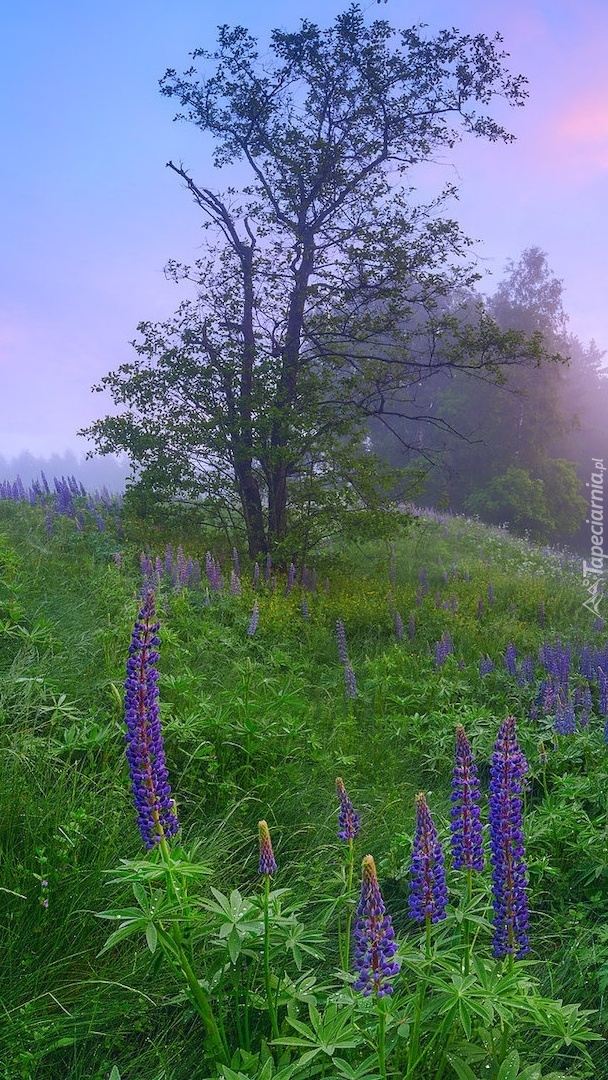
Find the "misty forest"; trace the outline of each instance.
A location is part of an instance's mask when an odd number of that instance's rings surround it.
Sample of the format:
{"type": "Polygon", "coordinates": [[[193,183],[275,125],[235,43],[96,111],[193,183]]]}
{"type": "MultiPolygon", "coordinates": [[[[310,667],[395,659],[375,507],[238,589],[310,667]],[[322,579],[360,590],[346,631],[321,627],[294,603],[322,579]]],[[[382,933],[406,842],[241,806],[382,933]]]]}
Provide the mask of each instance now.
{"type": "Polygon", "coordinates": [[[541,1080],[608,1078],[608,669],[603,550],[603,451],[608,385],[602,350],[570,333],[562,283],[538,245],[516,253],[492,288],[481,282],[479,250],[457,222],[455,188],[419,182],[463,140],[511,143],[514,134],[494,117],[526,105],[527,78],[510,70],[501,36],[395,27],[353,4],[325,28],[305,19],[258,42],[243,26],[227,26],[160,79],[160,93],[213,150],[202,174],[169,159],[178,197],[193,200],[201,220],[193,265],[170,261],[164,271],[182,298],[170,320],[140,322],[132,349],[95,387],[111,409],[82,432],[92,456],[0,459],[0,1077],[6,1080],[541,1080]]]}

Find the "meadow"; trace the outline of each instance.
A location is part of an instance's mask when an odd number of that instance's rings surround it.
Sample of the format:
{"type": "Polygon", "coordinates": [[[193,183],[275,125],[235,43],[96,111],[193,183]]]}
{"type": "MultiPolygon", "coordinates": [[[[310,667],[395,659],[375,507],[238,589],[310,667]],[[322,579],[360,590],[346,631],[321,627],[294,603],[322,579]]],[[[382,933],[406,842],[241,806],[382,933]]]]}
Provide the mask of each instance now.
{"type": "Polygon", "coordinates": [[[608,744],[608,640],[603,623],[582,606],[586,593],[578,560],[466,519],[421,512],[396,542],[325,548],[305,566],[253,565],[215,536],[137,523],[108,496],[94,501],[61,485],[55,494],[4,491],[0,509],[0,1073],[3,1080],[208,1080],[284,1080],[339,1076],[345,1080],[608,1077],[608,744]],[[139,634],[149,634],[148,666],[157,670],[164,753],[179,831],[155,837],[148,852],[138,827],[125,751],[124,677],[139,611],[139,634]],[[508,806],[516,865],[520,811],[525,853],[515,894],[525,893],[530,919],[510,930],[506,955],[496,940],[497,836],[492,807],[498,763],[515,765],[508,806]],[[485,868],[460,867],[453,838],[456,731],[464,731],[476,771],[485,868]],[[416,908],[418,872],[431,874],[420,918],[416,908]]]}

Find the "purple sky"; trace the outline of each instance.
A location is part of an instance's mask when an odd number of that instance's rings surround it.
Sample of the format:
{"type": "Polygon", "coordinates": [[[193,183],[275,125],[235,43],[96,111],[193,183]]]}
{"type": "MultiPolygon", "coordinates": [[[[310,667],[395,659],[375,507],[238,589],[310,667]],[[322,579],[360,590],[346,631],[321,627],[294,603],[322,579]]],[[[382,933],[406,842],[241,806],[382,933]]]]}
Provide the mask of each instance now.
{"type": "MultiPolygon", "coordinates": [[[[327,26],[348,0],[257,0],[207,0],[9,0],[0,19],[3,159],[0,206],[2,243],[0,307],[0,454],[9,456],[27,448],[37,454],[87,447],[75,431],[109,410],[110,400],[89,389],[104,373],[131,358],[130,341],[140,320],[164,318],[178,305],[180,291],[164,279],[162,267],[170,257],[192,262],[202,238],[198,212],[164,162],[183,160],[196,180],[221,189],[223,180],[209,165],[208,143],[188,125],[172,123],[174,103],[159,96],[157,82],[167,66],[183,70],[194,47],[214,44],[217,23],[243,24],[263,38],[274,25],[294,29],[303,15],[327,26]]],[[[608,348],[608,4],[601,0],[392,0],[368,7],[368,17],[388,18],[397,28],[425,21],[432,30],[456,25],[461,31],[502,32],[511,70],[528,76],[530,96],[525,108],[504,113],[504,123],[518,138],[510,147],[468,140],[452,158],[424,171],[429,193],[450,178],[461,182],[460,201],[451,209],[470,236],[480,240],[480,269],[494,274],[483,287],[491,291],[509,257],[517,260],[523,249],[536,244],[547,251],[550,267],[565,283],[565,304],[574,334],[608,348]]]]}

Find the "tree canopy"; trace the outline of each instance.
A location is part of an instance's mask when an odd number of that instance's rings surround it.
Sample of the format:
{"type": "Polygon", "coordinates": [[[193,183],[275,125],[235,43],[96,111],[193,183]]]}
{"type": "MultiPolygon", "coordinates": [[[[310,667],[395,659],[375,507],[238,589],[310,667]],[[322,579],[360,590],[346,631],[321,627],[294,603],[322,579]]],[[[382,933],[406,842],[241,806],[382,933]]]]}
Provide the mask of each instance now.
{"type": "Polygon", "coordinates": [[[101,452],[127,451],[138,473],[137,485],[149,498],[190,500],[231,529],[244,529],[251,556],[287,544],[295,549],[316,543],[340,515],[358,521],[365,506],[384,512],[386,485],[365,441],[370,416],[391,429],[418,386],[438,371],[467,371],[482,379],[500,379],[503,367],[541,360],[546,354],[539,337],[500,328],[481,307],[464,323],[444,299],[475,281],[468,239],[445,211],[451,187],[424,203],[411,186],[417,166],[452,148],[464,134],[507,142],[513,137],[485,110],[497,96],[518,107],[525,99],[525,78],[508,73],[500,36],[465,35],[452,28],[428,37],[421,26],[397,32],[386,20],[367,21],[355,3],[324,30],[305,18],[297,31],[274,30],[263,50],[244,27],[220,27],[216,49],[197,48],[184,74],[170,68],[161,80],[161,93],[181,104],[180,117],[214,138],[213,166],[246,177],[239,191],[230,185],[221,193],[193,179],[183,164],[168,163],[200,208],[206,233],[205,253],[192,267],[169,263],[168,275],[193,284],[194,293],[165,324],[140,323],[135,359],[106,376],[96,389],[109,391],[121,410],[86,429],[101,452]]]}

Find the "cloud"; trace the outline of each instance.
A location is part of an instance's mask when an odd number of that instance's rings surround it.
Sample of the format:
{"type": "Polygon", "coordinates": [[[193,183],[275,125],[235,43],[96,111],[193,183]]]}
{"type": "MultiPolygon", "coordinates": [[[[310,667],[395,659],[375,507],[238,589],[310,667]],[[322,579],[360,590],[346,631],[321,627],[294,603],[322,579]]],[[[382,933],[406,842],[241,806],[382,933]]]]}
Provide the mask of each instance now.
{"type": "Polygon", "coordinates": [[[582,170],[587,178],[608,169],[608,79],[605,84],[587,93],[567,107],[562,116],[556,118],[553,131],[554,138],[560,141],[563,152],[570,156],[570,169],[582,170]]]}

